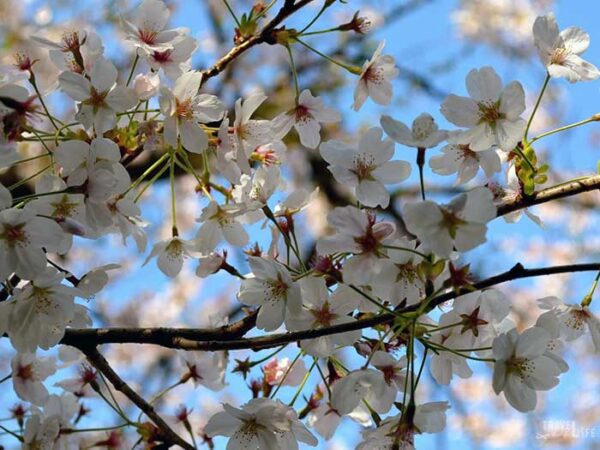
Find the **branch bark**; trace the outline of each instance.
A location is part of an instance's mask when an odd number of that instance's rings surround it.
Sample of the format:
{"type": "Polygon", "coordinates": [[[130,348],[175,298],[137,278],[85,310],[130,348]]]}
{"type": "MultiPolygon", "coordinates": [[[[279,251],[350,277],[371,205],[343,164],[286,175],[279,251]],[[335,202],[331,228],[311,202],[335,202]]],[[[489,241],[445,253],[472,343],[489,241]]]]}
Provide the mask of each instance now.
{"type": "Polygon", "coordinates": [[[271,41],[271,34],[276,27],[282,24],[285,19],[314,0],[299,0],[297,3],[292,0],[285,0],[284,4],[272,20],[267,23],[259,33],[252,36],[232,48],[209,68],[200,72],[203,76],[202,85],[209,79],[219,74],[233,61],[249,49],[259,44],[271,41]]]}
{"type": "MultiPolygon", "coordinates": [[[[421,305],[414,305],[397,310],[396,314],[386,313],[377,316],[323,328],[276,334],[253,338],[220,340],[204,330],[167,328],[129,329],[68,329],[62,342],[78,348],[83,345],[95,344],[122,343],[152,344],[166,347],[190,350],[210,351],[247,349],[260,350],[279,346],[287,343],[371,327],[391,323],[400,314],[414,311],[421,305]]],[[[480,290],[513,280],[548,275],[600,270],[600,263],[587,263],[527,269],[519,263],[507,271],[475,283],[476,290],[480,290]]],[[[470,291],[465,289],[457,293],[451,292],[434,297],[428,304],[427,309],[431,310],[437,306],[470,291]]]]}
{"type": "Polygon", "coordinates": [[[497,215],[502,216],[518,210],[555,200],[575,195],[582,193],[600,189],[600,175],[595,175],[587,178],[562,184],[545,189],[526,197],[523,197],[499,206],[497,215]]]}
{"type": "Polygon", "coordinates": [[[95,346],[79,346],[78,348],[85,354],[89,362],[100,372],[106,377],[117,391],[121,392],[127,397],[142,411],[149,417],[162,433],[164,438],[168,444],[176,445],[187,450],[195,450],[195,448],[184,440],[176,433],[171,428],[160,416],[155,410],[154,407],[147,402],[124,381],[112,368],[108,362],[95,346]]]}

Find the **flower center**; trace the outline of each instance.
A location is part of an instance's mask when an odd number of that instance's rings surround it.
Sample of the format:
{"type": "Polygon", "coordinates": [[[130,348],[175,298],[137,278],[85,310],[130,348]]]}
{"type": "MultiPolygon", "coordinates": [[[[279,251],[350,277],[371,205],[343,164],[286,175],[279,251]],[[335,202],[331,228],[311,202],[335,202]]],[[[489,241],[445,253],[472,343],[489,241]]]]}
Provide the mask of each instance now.
{"type": "Polygon", "coordinates": [[[500,112],[499,107],[500,109],[499,101],[493,102],[494,103],[488,101],[484,102],[478,103],[480,123],[486,123],[493,127],[498,120],[505,118],[504,114],[500,112]]]}
{"type": "Polygon", "coordinates": [[[17,369],[16,377],[22,380],[33,380],[34,376],[33,364],[30,364],[26,365],[19,365],[17,369]]]}
{"type": "Polygon", "coordinates": [[[193,118],[193,110],[192,99],[188,98],[183,100],[176,99],[175,115],[180,118],[189,119],[193,118]]]}
{"type": "Polygon", "coordinates": [[[27,234],[25,230],[25,223],[20,224],[5,226],[4,231],[0,235],[0,239],[5,240],[8,246],[12,248],[19,246],[23,246],[27,244],[29,240],[27,234]]]}
{"type": "Polygon", "coordinates": [[[354,172],[359,179],[359,181],[366,180],[373,180],[371,173],[374,169],[374,156],[367,154],[360,154],[353,157],[354,172]]]}
{"type": "Polygon", "coordinates": [[[154,30],[150,29],[138,29],[138,36],[141,41],[145,43],[150,45],[154,44],[158,33],[154,30]]]}
{"type": "Polygon", "coordinates": [[[450,210],[446,208],[440,208],[443,217],[441,225],[447,230],[450,236],[454,239],[459,226],[466,224],[466,222],[455,214],[455,213],[450,210]]]}
{"type": "Polygon", "coordinates": [[[562,65],[566,60],[569,54],[569,53],[566,48],[557,48],[553,53],[550,61],[552,65],[553,64],[562,65]]]}
{"type": "Polygon", "coordinates": [[[331,322],[338,316],[330,311],[330,305],[327,301],[320,309],[316,310],[310,310],[315,319],[315,323],[324,326],[329,326],[333,323],[331,322]]]}
{"type": "Polygon", "coordinates": [[[508,373],[512,373],[519,377],[523,381],[527,377],[533,373],[535,369],[535,361],[525,358],[521,358],[513,357],[507,361],[507,367],[508,373]]]}
{"type": "Polygon", "coordinates": [[[92,106],[96,110],[101,107],[107,107],[105,99],[109,91],[99,92],[92,86],[90,93],[90,97],[82,103],[92,106]]]}
{"type": "Polygon", "coordinates": [[[172,52],[171,48],[161,52],[157,51],[153,52],[152,57],[152,59],[156,62],[160,64],[166,63],[171,61],[171,56],[172,52]]]}

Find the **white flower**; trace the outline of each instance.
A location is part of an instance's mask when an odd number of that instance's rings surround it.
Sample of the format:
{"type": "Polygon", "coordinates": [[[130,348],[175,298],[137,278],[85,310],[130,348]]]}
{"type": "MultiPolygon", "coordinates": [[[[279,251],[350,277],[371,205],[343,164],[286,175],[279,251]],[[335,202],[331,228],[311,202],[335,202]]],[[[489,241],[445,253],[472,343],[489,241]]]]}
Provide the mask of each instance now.
{"type": "Polygon", "coordinates": [[[302,91],[298,99],[297,105],[291,110],[280,114],[273,119],[273,128],[275,133],[281,138],[288,134],[293,126],[296,130],[300,139],[300,143],[304,146],[313,149],[317,147],[320,141],[320,123],[332,123],[341,121],[340,114],[333,108],[325,107],[320,97],[313,97],[310,91],[306,89],[302,91]]]}
{"type": "Polygon", "coordinates": [[[248,244],[249,240],[249,236],[239,221],[241,215],[244,211],[243,205],[237,204],[228,204],[220,205],[212,200],[202,211],[201,215],[197,221],[203,223],[198,231],[196,237],[198,248],[201,253],[205,255],[213,251],[221,240],[225,239],[230,244],[237,247],[242,247],[248,244]]]}
{"type": "Polygon", "coordinates": [[[404,391],[407,373],[406,371],[407,361],[406,357],[404,356],[398,360],[388,353],[380,350],[374,353],[371,359],[371,365],[375,367],[380,371],[381,371],[387,384],[391,386],[394,385],[397,390],[404,391]]]}
{"type": "Polygon", "coordinates": [[[397,392],[396,387],[388,384],[380,371],[369,369],[363,369],[351,372],[334,384],[332,388],[331,399],[331,404],[338,412],[342,416],[351,412],[364,401],[375,411],[379,413],[387,413],[391,408],[396,398],[397,392]]]}
{"type": "Polygon", "coordinates": [[[232,192],[232,197],[235,202],[246,207],[249,211],[246,212],[242,218],[244,223],[253,223],[266,217],[260,209],[266,205],[269,199],[281,185],[282,183],[280,170],[278,166],[260,166],[254,173],[252,177],[246,174],[242,174],[240,178],[240,183],[235,186],[232,192]]]}
{"type": "Polygon", "coordinates": [[[50,357],[44,357],[38,358],[34,353],[17,353],[11,362],[13,386],[17,395],[23,400],[40,406],[45,403],[49,395],[48,391],[42,382],[56,371],[56,364],[54,359],[50,357]]]}
{"type": "Polygon", "coordinates": [[[196,387],[202,385],[213,391],[219,391],[225,387],[225,376],[227,364],[227,359],[223,352],[193,352],[181,352],[180,354],[185,365],[187,371],[183,378],[190,378],[196,387]]]}
{"type": "Polygon", "coordinates": [[[381,126],[388,136],[395,141],[408,147],[421,148],[431,148],[435,147],[447,138],[447,132],[439,129],[433,117],[427,113],[422,113],[412,122],[412,129],[410,129],[402,122],[398,121],[387,115],[383,115],[380,120],[381,126]]]}
{"type": "Polygon", "coordinates": [[[300,385],[304,377],[307,373],[307,369],[303,360],[301,359],[293,361],[286,357],[280,359],[274,358],[262,367],[264,378],[264,382],[271,386],[275,386],[279,385],[286,386],[296,386],[300,385]]]}
{"type": "MultiPolygon", "coordinates": [[[[101,39],[99,35],[92,31],[85,31],[81,34],[85,37],[79,45],[78,50],[81,55],[81,60],[76,60],[72,51],[68,51],[60,50],[55,47],[50,47],[48,55],[53,64],[61,71],[71,71],[77,73],[89,72],[98,59],[102,57],[104,52],[104,47],[101,39]],[[79,65],[83,61],[83,67],[79,65]]],[[[72,39],[73,46],[77,42],[75,38],[80,32],[75,32],[65,39],[72,39]]],[[[65,36],[69,36],[68,32],[65,36]]],[[[31,40],[35,40],[34,36],[31,40]]]]}
{"type": "Polygon", "coordinates": [[[172,41],[170,47],[163,50],[155,50],[142,48],[142,55],[152,69],[156,72],[162,69],[167,77],[174,80],[186,72],[191,71],[191,56],[198,47],[198,42],[193,38],[189,36],[181,36],[172,41]]]}
{"type": "Polygon", "coordinates": [[[60,428],[59,419],[56,417],[44,417],[39,413],[32,414],[27,420],[23,437],[22,450],[53,450],[54,448],[55,442],[59,436],[60,428]]]}
{"type": "Polygon", "coordinates": [[[375,207],[379,205],[384,208],[388,206],[390,196],[384,185],[398,183],[406,179],[410,175],[411,167],[407,161],[390,161],[394,154],[394,144],[392,140],[387,138],[382,141],[382,128],[374,127],[368,130],[360,139],[357,147],[348,145],[341,141],[333,140],[323,143],[320,147],[321,157],[330,164],[328,168],[338,182],[355,189],[356,198],[364,205],[370,207],[375,207]]]}
{"type": "Polygon", "coordinates": [[[431,250],[441,257],[448,258],[455,247],[457,251],[464,252],[474,248],[486,241],[487,223],[496,216],[496,208],[493,203],[492,193],[486,188],[480,187],[455,197],[448,205],[439,205],[430,201],[424,201],[412,204],[407,204],[404,209],[404,220],[409,231],[418,236],[423,246],[431,250]]]}
{"type": "Polygon", "coordinates": [[[525,412],[534,410],[537,402],[536,390],[548,390],[559,384],[558,375],[562,372],[555,360],[545,355],[547,345],[551,338],[550,334],[542,328],[533,327],[526,330],[519,335],[515,328],[493,340],[493,353],[495,360],[493,378],[493,387],[496,394],[503,392],[508,402],[518,411],[525,412]]]}
{"type": "Polygon", "coordinates": [[[472,151],[486,150],[495,145],[506,151],[512,151],[521,139],[527,122],[519,116],[525,111],[525,97],[522,85],[518,81],[513,81],[503,88],[501,79],[492,67],[484,67],[480,70],[474,69],[469,72],[466,79],[466,85],[470,98],[451,94],[446,98],[441,107],[442,114],[452,123],[460,127],[469,128],[460,135],[460,143],[469,144],[472,151]]]}
{"type": "Polygon", "coordinates": [[[212,416],[204,428],[205,433],[211,437],[219,435],[230,437],[227,447],[228,450],[259,450],[298,449],[298,440],[311,446],[316,446],[318,441],[299,420],[294,410],[278,401],[264,398],[257,398],[251,400],[240,409],[233,407],[227,403],[223,404],[224,411],[212,416]]]}
{"type": "Polygon", "coordinates": [[[81,293],[81,297],[89,298],[101,291],[109,281],[108,271],[118,269],[122,266],[115,264],[108,264],[93,269],[87,272],[80,280],[77,284],[77,288],[81,293]]]}
{"type": "Polygon", "coordinates": [[[116,85],[117,75],[117,70],[111,62],[104,58],[99,58],[91,69],[89,80],[81,74],[69,71],[62,72],[59,77],[59,84],[61,89],[74,100],[80,102],[76,118],[87,129],[94,128],[97,133],[101,134],[115,127],[117,120],[116,113],[125,111],[136,105],[137,98],[133,90],[125,87],[116,85]]]}
{"type": "MultiPolygon", "coordinates": [[[[327,402],[322,402],[318,407],[310,412],[307,418],[307,423],[321,436],[327,440],[331,439],[334,435],[338,426],[342,420],[342,416],[327,402]]],[[[365,405],[361,403],[355,410],[344,416],[350,418],[364,427],[373,425],[370,413],[365,405]]]]}
{"type": "Polygon", "coordinates": [[[0,303],[0,314],[7,322],[3,324],[13,346],[20,352],[34,352],[37,347],[47,349],[57,344],[64,335],[65,328],[75,321],[80,322],[81,306],[74,303],[74,296],[78,293],[76,289],[61,284],[65,274],[51,267],[47,267],[36,275],[31,282],[16,291],[9,301],[0,303]]]}
{"type": "Polygon", "coordinates": [[[155,51],[166,50],[172,47],[172,41],[181,35],[185,30],[179,29],[164,30],[168,22],[170,14],[169,8],[161,0],[144,0],[136,9],[130,20],[123,19],[123,25],[127,34],[127,39],[133,42],[134,46],[149,51],[155,51]]]}
{"type": "Polygon", "coordinates": [[[186,258],[199,256],[197,249],[197,243],[194,241],[181,239],[177,236],[156,243],[144,263],[145,266],[152,258],[157,257],[157,267],[166,275],[172,278],[178,275],[182,268],[185,257],[186,258]]]}
{"type": "Polygon", "coordinates": [[[600,76],[600,72],[596,66],[582,59],[579,55],[586,51],[589,46],[590,40],[588,33],[576,27],[570,27],[560,32],[553,13],[545,16],[537,17],[533,26],[534,41],[539,53],[540,59],[548,71],[549,75],[556,78],[563,77],[570,82],[594,80],[600,76]]]}
{"type": "Polygon", "coordinates": [[[267,120],[261,120],[251,119],[252,115],[268,97],[262,93],[255,93],[244,100],[238,99],[235,104],[235,120],[233,124],[234,134],[234,140],[237,150],[236,161],[243,173],[250,174],[250,167],[247,159],[257,147],[261,145],[266,144],[273,140],[273,131],[271,122],[267,120]]]}
{"type": "Polygon", "coordinates": [[[378,274],[383,265],[384,241],[392,236],[395,231],[395,225],[390,222],[376,222],[375,215],[351,206],[336,208],[328,214],[327,220],[331,228],[337,232],[333,235],[324,237],[317,241],[316,250],[321,255],[332,255],[339,252],[344,253],[349,252],[355,254],[344,265],[344,282],[362,285],[367,284],[371,281],[371,277],[378,274]]]}
{"type": "Polygon", "coordinates": [[[473,179],[481,167],[487,178],[491,178],[494,174],[501,171],[501,160],[497,150],[493,148],[476,152],[472,150],[468,144],[463,144],[459,143],[460,139],[456,134],[451,134],[448,140],[450,143],[441,149],[441,154],[430,157],[429,164],[433,172],[439,175],[449,175],[457,173],[455,185],[464,184],[473,179]]]}
{"type": "Polygon", "coordinates": [[[560,326],[561,335],[567,341],[571,341],[580,337],[587,332],[591,335],[596,353],[600,353],[600,320],[588,307],[575,304],[566,304],[557,297],[546,297],[538,300],[540,304],[540,308],[550,310],[556,317],[560,326]]]}
{"type": "Polygon", "coordinates": [[[381,270],[374,280],[373,285],[379,296],[389,301],[392,305],[397,306],[404,303],[407,305],[413,305],[417,303],[424,297],[425,291],[425,284],[419,273],[419,264],[423,261],[423,257],[409,250],[416,250],[416,242],[403,238],[390,242],[390,246],[399,247],[396,249],[388,248],[386,251],[388,258],[382,261],[382,266],[381,270]]]}
{"type": "MultiPolygon", "coordinates": [[[[501,204],[521,198],[522,194],[522,189],[521,182],[517,174],[515,164],[510,164],[506,173],[507,183],[506,188],[496,183],[488,183],[488,187],[494,194],[494,199],[496,204],[501,204]]],[[[541,218],[530,211],[529,208],[522,208],[504,215],[502,216],[506,223],[514,223],[519,222],[523,215],[527,216],[530,220],[543,229],[544,225],[541,218]]]]}
{"type": "Polygon", "coordinates": [[[353,108],[356,112],[360,109],[368,97],[371,97],[375,103],[382,105],[388,105],[391,101],[393,96],[391,80],[399,74],[393,57],[389,55],[381,55],[386,41],[382,41],[377,48],[371,59],[364,63],[354,93],[354,101],[353,108]]]}
{"type": "Polygon", "coordinates": [[[470,348],[487,347],[497,335],[497,327],[507,316],[510,310],[510,304],[508,298],[500,291],[496,289],[489,289],[478,292],[474,292],[459,296],[453,302],[451,310],[441,317],[450,319],[444,323],[461,323],[453,331],[450,337],[446,339],[444,345],[453,348],[470,348]]]}
{"type": "Polygon", "coordinates": [[[302,299],[299,285],[293,281],[290,274],[285,267],[275,261],[257,257],[248,257],[249,263],[254,277],[243,280],[238,295],[239,300],[243,303],[254,305],[262,305],[258,313],[257,322],[257,327],[266,331],[273,331],[281,325],[289,314],[296,315],[300,313],[302,305],[302,299]]]}
{"type": "MultiPolygon", "coordinates": [[[[292,330],[305,330],[316,329],[356,321],[349,315],[357,306],[353,299],[338,295],[330,296],[324,278],[307,277],[299,280],[304,306],[307,308],[302,310],[300,314],[293,315],[287,322],[288,328],[292,330]]],[[[325,336],[299,342],[301,347],[307,354],[323,358],[330,356],[336,351],[338,346],[349,346],[358,340],[362,334],[360,329],[348,332],[325,336]]]]}
{"type": "Polygon", "coordinates": [[[152,73],[148,74],[139,74],[134,78],[133,83],[133,88],[139,100],[147,100],[155,96],[159,92],[160,82],[160,76],[156,73],[152,73]]]}
{"type": "Polygon", "coordinates": [[[202,77],[201,73],[192,71],[185,73],[178,78],[172,91],[165,87],[161,88],[160,105],[161,112],[165,115],[164,126],[164,137],[166,143],[176,148],[180,137],[182,145],[189,151],[195,153],[201,153],[208,147],[208,138],[206,134],[199,126],[197,122],[205,123],[218,120],[223,116],[224,108],[219,99],[212,95],[199,93],[202,77]]]}
{"type": "Polygon", "coordinates": [[[23,279],[33,279],[45,270],[46,264],[46,256],[44,248],[48,251],[58,251],[64,238],[64,234],[60,226],[53,220],[36,216],[33,211],[27,208],[23,209],[9,208],[0,211],[0,279],[4,280],[14,272],[23,279]]]}

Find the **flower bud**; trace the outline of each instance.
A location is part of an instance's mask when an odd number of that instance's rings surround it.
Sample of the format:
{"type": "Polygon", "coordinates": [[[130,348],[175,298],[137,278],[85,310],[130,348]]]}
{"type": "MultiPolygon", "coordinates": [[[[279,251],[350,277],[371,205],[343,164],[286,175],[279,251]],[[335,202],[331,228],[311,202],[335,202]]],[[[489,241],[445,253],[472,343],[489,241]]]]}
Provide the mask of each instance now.
{"type": "Polygon", "coordinates": [[[138,74],[134,79],[133,83],[133,87],[137,96],[141,100],[147,100],[154,96],[158,93],[160,85],[160,80],[158,74],[154,73],[148,75],[144,74],[138,74]]]}

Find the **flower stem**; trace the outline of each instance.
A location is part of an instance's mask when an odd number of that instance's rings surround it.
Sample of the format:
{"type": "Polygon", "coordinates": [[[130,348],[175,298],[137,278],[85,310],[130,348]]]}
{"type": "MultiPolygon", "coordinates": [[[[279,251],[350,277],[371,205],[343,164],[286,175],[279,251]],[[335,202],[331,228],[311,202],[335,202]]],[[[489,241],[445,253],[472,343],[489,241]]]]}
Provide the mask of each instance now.
{"type": "Polygon", "coordinates": [[[241,24],[240,22],[228,1],[229,0],[223,0],[223,2],[226,6],[231,15],[236,23],[237,27],[240,28],[241,28],[241,24]]]}
{"type": "Polygon", "coordinates": [[[131,68],[130,72],[128,76],[127,81],[125,86],[128,87],[132,79],[134,72],[139,60],[139,53],[138,55],[136,51],[136,55],[131,68]]]}
{"type": "Polygon", "coordinates": [[[550,74],[546,72],[546,76],[532,112],[529,118],[525,129],[523,138],[523,142],[526,143],[528,138],[528,132],[534,117],[539,107],[542,98],[544,94],[550,80],[550,74]]]}
{"type": "Polygon", "coordinates": [[[295,104],[298,105],[298,101],[300,93],[299,86],[298,77],[296,68],[293,56],[291,49],[289,45],[286,45],[286,48],[289,55],[291,71],[293,76],[295,91],[295,104]]]}
{"type": "Polygon", "coordinates": [[[600,271],[599,271],[596,276],[591,287],[589,292],[588,293],[583,299],[581,303],[582,308],[583,307],[587,307],[591,304],[592,298],[598,283],[600,279],[600,271]]]}
{"type": "Polygon", "coordinates": [[[587,124],[593,122],[600,121],[600,114],[596,114],[583,120],[551,130],[543,133],[533,138],[529,143],[532,144],[538,140],[544,137],[558,133],[573,128],[587,124]]]}
{"type": "Polygon", "coordinates": [[[311,51],[332,63],[347,70],[348,71],[354,74],[361,74],[361,69],[357,67],[344,63],[332,58],[316,49],[305,42],[301,40],[297,37],[294,37],[294,40],[302,45],[311,51]]]}

